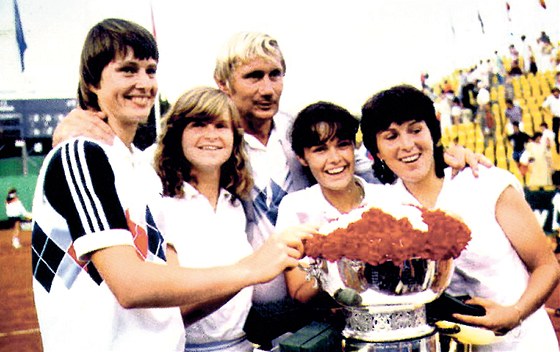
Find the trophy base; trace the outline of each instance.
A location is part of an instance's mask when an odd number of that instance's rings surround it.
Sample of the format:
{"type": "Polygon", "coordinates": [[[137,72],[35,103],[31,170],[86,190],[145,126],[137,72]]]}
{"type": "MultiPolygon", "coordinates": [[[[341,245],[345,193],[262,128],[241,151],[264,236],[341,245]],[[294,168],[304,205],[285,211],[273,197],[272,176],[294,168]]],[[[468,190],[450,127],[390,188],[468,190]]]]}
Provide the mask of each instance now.
{"type": "Polygon", "coordinates": [[[396,341],[374,342],[363,341],[349,338],[343,339],[343,345],[342,350],[345,352],[441,352],[439,337],[439,333],[435,332],[427,336],[406,340],[396,341]]]}
{"type": "Polygon", "coordinates": [[[345,307],[346,317],[346,324],[342,333],[344,337],[349,339],[367,342],[391,342],[416,339],[433,334],[435,330],[434,326],[428,324],[427,320],[426,309],[424,305],[418,306],[398,305],[396,306],[358,307],[345,307]]]}

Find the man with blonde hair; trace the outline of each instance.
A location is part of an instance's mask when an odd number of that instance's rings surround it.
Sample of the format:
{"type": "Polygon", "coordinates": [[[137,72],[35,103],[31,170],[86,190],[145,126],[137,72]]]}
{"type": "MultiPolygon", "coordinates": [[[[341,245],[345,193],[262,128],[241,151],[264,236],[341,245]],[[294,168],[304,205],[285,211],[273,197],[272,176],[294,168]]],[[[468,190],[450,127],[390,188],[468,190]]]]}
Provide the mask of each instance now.
{"type": "MultiPolygon", "coordinates": [[[[220,89],[230,96],[239,110],[244,131],[244,144],[250,160],[254,181],[254,185],[251,195],[251,203],[246,206],[248,218],[248,235],[254,248],[258,248],[274,230],[279,202],[287,193],[307,187],[309,181],[291,149],[291,145],[287,138],[287,133],[294,118],[279,111],[279,104],[283,89],[283,81],[286,70],[286,63],[277,41],[267,34],[256,32],[241,32],[232,36],[218,55],[214,73],[214,78],[220,89]]],[[[289,298],[283,274],[266,284],[256,286],[253,297],[253,307],[247,321],[246,329],[249,339],[265,348],[272,348],[271,340],[289,331],[293,331],[311,320],[309,313],[309,306],[304,306],[289,298]]]]}

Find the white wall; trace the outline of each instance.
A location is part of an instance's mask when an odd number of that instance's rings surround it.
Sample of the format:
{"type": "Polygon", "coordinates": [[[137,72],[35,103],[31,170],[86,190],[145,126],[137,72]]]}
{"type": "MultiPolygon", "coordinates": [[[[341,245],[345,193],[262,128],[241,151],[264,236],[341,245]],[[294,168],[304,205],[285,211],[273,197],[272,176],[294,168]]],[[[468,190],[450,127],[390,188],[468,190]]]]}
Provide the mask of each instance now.
{"type": "Polygon", "coordinates": [[[256,30],[269,33],[278,39],[285,55],[288,67],[281,109],[294,114],[306,105],[317,100],[328,100],[341,104],[357,114],[362,103],[375,91],[402,82],[418,84],[420,72],[426,71],[434,78],[445,76],[457,67],[467,67],[492,54],[495,49],[504,52],[508,44],[524,33],[532,41],[543,29],[555,39],[560,38],[560,25],[554,22],[560,19],[560,0],[546,0],[548,10],[542,9],[537,0],[509,0],[511,23],[507,19],[505,0],[461,0],[310,0],[266,2],[262,0],[211,0],[207,1],[137,0],[18,0],[19,7],[28,48],[25,55],[26,70],[21,74],[13,27],[13,0],[0,0],[0,99],[64,97],[74,97],[76,88],[78,57],[86,33],[93,24],[106,17],[120,17],[135,21],[151,29],[150,4],[153,8],[161,56],[158,73],[161,93],[172,102],[187,88],[200,85],[214,85],[212,78],[215,54],[232,33],[243,30],[256,30]],[[479,11],[484,22],[485,32],[483,36],[477,16],[479,11]]]}

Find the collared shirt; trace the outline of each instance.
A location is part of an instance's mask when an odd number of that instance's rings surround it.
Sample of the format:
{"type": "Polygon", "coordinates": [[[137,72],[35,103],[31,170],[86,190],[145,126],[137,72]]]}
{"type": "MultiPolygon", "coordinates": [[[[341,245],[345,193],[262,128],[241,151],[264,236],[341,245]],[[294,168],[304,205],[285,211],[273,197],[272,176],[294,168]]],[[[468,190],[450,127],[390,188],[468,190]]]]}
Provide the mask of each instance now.
{"type": "Polygon", "coordinates": [[[91,253],[102,248],[120,245],[133,246],[143,261],[166,264],[166,242],[154,222],[149,204],[158,194],[145,186],[146,173],[155,173],[150,165],[142,162],[136,148],[128,149],[117,137],[111,146],[80,138],[62,144],[48,154],[41,169],[35,193],[33,208],[34,225],[32,235],[33,287],[35,302],[44,348],[49,351],[72,351],[78,349],[84,351],[160,350],[175,351],[184,348],[182,319],[178,307],[125,309],[120,304],[90,260],[91,253]]]}
{"type": "MultiPolygon", "coordinates": [[[[280,231],[288,227],[301,224],[311,224],[309,225],[320,227],[339,218],[343,214],[338,210],[324,197],[319,183],[302,190],[291,193],[284,198],[280,206],[277,228],[280,231]]],[[[391,190],[390,186],[379,184],[372,184],[355,175],[355,179],[364,190],[364,196],[359,207],[371,207],[373,206],[381,208],[392,203],[392,194],[387,192],[391,190]]]]}
{"type": "MultiPolygon", "coordinates": [[[[252,248],[248,241],[245,230],[246,226],[246,219],[241,202],[233,197],[227,190],[220,189],[216,209],[211,205],[207,198],[186,181],[183,185],[184,193],[183,197],[163,197],[160,202],[156,218],[156,222],[166,237],[169,244],[175,247],[181,267],[201,268],[231,265],[252,253],[252,248]]],[[[244,337],[243,327],[251,305],[253,287],[248,287],[243,289],[217,310],[211,314],[185,328],[187,346],[204,344],[232,340],[244,337]]]]}
{"type": "MultiPolygon", "coordinates": [[[[288,177],[289,173],[289,166],[282,139],[276,128],[272,128],[267,145],[263,145],[256,137],[247,133],[244,134],[245,149],[249,158],[253,174],[255,188],[267,191],[271,189],[271,180],[285,189],[289,187],[290,181],[288,177]]],[[[271,204],[271,191],[268,195],[267,203],[271,204]]]]}
{"type": "MultiPolygon", "coordinates": [[[[265,146],[251,134],[244,134],[244,146],[249,158],[254,182],[254,186],[251,192],[251,202],[248,217],[248,230],[251,243],[254,249],[260,247],[275,230],[279,204],[285,195],[291,192],[307,186],[306,178],[287,138],[287,134],[291,125],[292,117],[279,112],[274,118],[273,127],[268,142],[265,146]]],[[[253,300],[259,303],[277,301],[287,298],[287,292],[283,274],[264,284],[256,285],[253,300]]]]}

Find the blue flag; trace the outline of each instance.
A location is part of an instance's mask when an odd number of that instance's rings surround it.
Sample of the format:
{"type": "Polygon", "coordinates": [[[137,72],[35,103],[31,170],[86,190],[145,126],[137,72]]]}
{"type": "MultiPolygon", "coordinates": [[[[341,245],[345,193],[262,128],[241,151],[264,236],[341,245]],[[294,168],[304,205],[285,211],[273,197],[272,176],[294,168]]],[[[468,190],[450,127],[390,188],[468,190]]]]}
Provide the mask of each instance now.
{"type": "Polygon", "coordinates": [[[23,72],[25,68],[24,61],[24,55],[26,48],[27,50],[27,45],[25,41],[21,20],[17,3],[17,0],[14,0],[14,4],[15,26],[15,33],[20,55],[21,71],[23,72]]]}
{"type": "Polygon", "coordinates": [[[482,33],[485,34],[484,24],[481,16],[479,10],[478,12],[478,19],[480,23],[482,33]]]}

